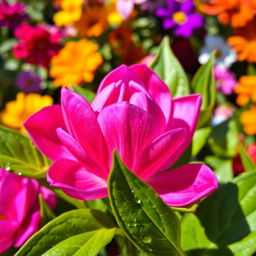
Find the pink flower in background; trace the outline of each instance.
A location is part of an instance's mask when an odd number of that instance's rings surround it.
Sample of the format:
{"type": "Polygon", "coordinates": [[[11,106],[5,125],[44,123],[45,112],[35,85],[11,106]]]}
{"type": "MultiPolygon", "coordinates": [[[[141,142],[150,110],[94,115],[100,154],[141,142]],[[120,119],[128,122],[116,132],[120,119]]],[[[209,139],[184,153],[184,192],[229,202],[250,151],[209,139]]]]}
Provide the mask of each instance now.
{"type": "Polygon", "coordinates": [[[63,87],[61,94],[61,105],[56,105],[45,108],[28,118],[24,125],[37,147],[48,157],[54,161],[48,172],[48,181],[52,186],[60,188],[70,196],[84,200],[92,200],[108,196],[107,187],[107,182],[112,163],[112,152],[116,149],[122,160],[132,171],[156,190],[166,203],[172,206],[183,206],[194,202],[212,193],[217,187],[217,180],[215,174],[204,164],[187,164],[174,170],[161,172],[173,165],[189,145],[195,131],[202,99],[200,95],[193,95],[172,99],[168,88],[153,71],[144,65],[138,64],[128,67],[123,65],[108,74],[102,82],[98,90],[96,97],[91,105],[81,96],[63,87]]]}
{"type": "Polygon", "coordinates": [[[140,64],[144,64],[149,67],[150,67],[150,66],[154,60],[155,59],[155,55],[151,54],[153,55],[148,55],[144,57],[144,58],[139,61],[140,64]]]}
{"type": "Polygon", "coordinates": [[[6,2],[8,1],[1,1],[0,4],[0,27],[4,27],[9,28],[12,30],[13,30],[22,22],[27,19],[28,19],[28,15],[26,13],[25,15],[25,10],[26,6],[23,4],[18,2],[10,3],[6,2]]]}
{"type": "Polygon", "coordinates": [[[147,1],[148,0],[117,0],[116,6],[117,4],[117,9],[120,15],[125,19],[129,17],[129,16],[132,12],[134,8],[134,5],[137,4],[141,4],[147,1]]]}
{"type": "Polygon", "coordinates": [[[228,119],[232,117],[235,110],[232,106],[226,105],[222,104],[224,105],[220,105],[215,109],[212,121],[212,123],[214,126],[218,125],[228,119]]]}
{"type": "Polygon", "coordinates": [[[229,95],[233,93],[233,90],[237,84],[237,81],[234,73],[223,67],[215,66],[214,69],[214,73],[216,84],[217,90],[221,92],[226,95],[229,95]]]}
{"type": "Polygon", "coordinates": [[[19,247],[35,232],[39,229],[40,219],[39,194],[40,192],[51,209],[56,205],[56,197],[51,191],[44,187],[40,187],[36,180],[25,178],[1,169],[0,170],[0,230],[1,228],[0,237],[0,253],[4,252],[12,246],[19,247]]]}
{"type": "Polygon", "coordinates": [[[23,24],[15,30],[15,35],[20,41],[14,46],[13,51],[14,56],[19,59],[24,59],[25,62],[28,63],[41,66],[47,68],[48,68],[50,61],[53,56],[57,54],[61,47],[60,42],[62,36],[59,29],[54,26],[48,26],[44,25],[32,26],[28,24],[23,24]]]}

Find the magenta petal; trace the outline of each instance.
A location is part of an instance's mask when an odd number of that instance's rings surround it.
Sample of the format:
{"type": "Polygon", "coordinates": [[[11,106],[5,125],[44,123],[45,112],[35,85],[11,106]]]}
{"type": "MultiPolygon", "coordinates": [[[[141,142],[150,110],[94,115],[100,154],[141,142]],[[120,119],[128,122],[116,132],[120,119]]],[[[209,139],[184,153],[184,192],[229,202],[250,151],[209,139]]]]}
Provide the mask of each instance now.
{"type": "Polygon", "coordinates": [[[51,186],[60,188],[68,195],[75,198],[83,200],[93,200],[109,196],[108,195],[107,190],[107,182],[92,173],[88,172],[84,164],[70,160],[62,159],[55,162],[50,168],[47,175],[47,180],[51,186]]]}
{"type": "Polygon", "coordinates": [[[136,162],[139,161],[138,157],[143,149],[155,138],[160,135],[161,129],[158,124],[152,116],[148,113],[134,105],[130,104],[125,102],[114,104],[103,109],[98,116],[98,120],[100,124],[102,131],[107,142],[109,149],[111,155],[113,151],[116,148],[121,158],[128,167],[133,170],[136,165],[136,162]]]}
{"type": "Polygon", "coordinates": [[[2,253],[7,250],[14,244],[15,234],[15,233],[18,228],[18,223],[14,222],[16,221],[4,220],[0,220],[0,225],[1,229],[0,236],[0,253],[2,253]]]}
{"type": "Polygon", "coordinates": [[[57,128],[57,133],[59,137],[59,138],[62,142],[76,158],[80,161],[86,164],[88,171],[89,171],[104,179],[107,179],[108,177],[108,170],[110,169],[107,169],[107,171],[101,168],[93,159],[91,159],[78,142],[71,136],[60,128],[58,130],[57,128]]]}
{"type": "Polygon", "coordinates": [[[41,218],[40,215],[40,210],[33,212],[32,216],[29,216],[29,222],[24,222],[22,226],[20,226],[18,231],[16,235],[16,240],[14,245],[15,247],[19,247],[23,244],[24,244],[27,239],[38,230],[41,218]]]}
{"type": "Polygon", "coordinates": [[[105,141],[102,134],[99,124],[98,124],[96,115],[88,102],[82,97],[76,93],[65,88],[63,88],[61,92],[62,108],[64,119],[70,135],[72,135],[90,157],[92,159],[97,159],[99,165],[104,169],[108,169],[108,156],[105,141]]]}
{"type": "Polygon", "coordinates": [[[50,159],[55,160],[61,158],[73,158],[69,151],[63,146],[56,133],[56,129],[60,127],[64,130],[67,130],[63,119],[60,105],[54,105],[52,106],[46,107],[31,116],[25,121],[24,126],[35,144],[40,150],[44,154],[50,159]]]}
{"type": "MultiPolygon", "coordinates": [[[[182,128],[178,128],[180,129],[175,129],[167,132],[163,134],[154,140],[143,152],[140,156],[140,162],[137,167],[137,173],[144,181],[150,177],[160,169],[162,165],[166,162],[167,159],[172,158],[172,154],[173,155],[182,150],[182,146],[185,136],[186,130],[182,128]]],[[[173,164],[177,159],[173,158],[173,164]]]]}
{"type": "Polygon", "coordinates": [[[129,67],[133,71],[143,84],[144,86],[151,96],[160,107],[162,110],[166,118],[167,123],[168,122],[170,118],[171,109],[172,101],[170,92],[168,88],[164,82],[150,69],[145,65],[143,64],[136,64],[129,67]]]}
{"type": "Polygon", "coordinates": [[[102,81],[98,89],[97,95],[106,87],[113,83],[118,83],[116,82],[120,81],[124,82],[125,86],[127,86],[129,85],[131,81],[133,81],[138,84],[140,84],[143,88],[143,86],[137,76],[125,65],[121,65],[121,66],[110,72],[102,81]]]}
{"type": "Polygon", "coordinates": [[[205,165],[201,164],[188,164],[176,169],[166,172],[162,172],[151,178],[148,182],[156,191],[159,194],[166,204],[176,207],[185,206],[194,203],[204,197],[210,194],[218,188],[218,183],[217,179],[215,175],[210,168],[205,165]]]}

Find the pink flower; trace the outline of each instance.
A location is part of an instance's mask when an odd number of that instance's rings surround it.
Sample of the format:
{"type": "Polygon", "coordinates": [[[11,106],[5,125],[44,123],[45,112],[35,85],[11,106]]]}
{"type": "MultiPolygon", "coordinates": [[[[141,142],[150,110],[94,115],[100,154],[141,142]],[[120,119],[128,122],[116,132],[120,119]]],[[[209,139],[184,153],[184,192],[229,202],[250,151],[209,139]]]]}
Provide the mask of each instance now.
{"type": "Polygon", "coordinates": [[[0,170],[0,225],[1,229],[0,236],[0,254],[12,246],[19,247],[35,232],[39,229],[40,220],[39,195],[40,192],[43,197],[52,209],[56,203],[56,197],[51,191],[44,187],[40,187],[36,180],[25,178],[1,169],[0,170]]]}
{"type": "Polygon", "coordinates": [[[61,46],[59,42],[61,40],[62,36],[58,28],[53,26],[52,27],[44,25],[39,25],[34,27],[28,24],[23,24],[15,30],[15,35],[20,41],[15,45],[13,49],[13,53],[16,58],[23,59],[27,63],[38,65],[43,67],[48,68],[51,58],[60,50],[61,46]]]}
{"type": "Polygon", "coordinates": [[[128,67],[123,65],[107,75],[100,85],[96,97],[91,106],[83,97],[63,87],[61,94],[61,104],[45,108],[28,118],[25,123],[26,128],[37,147],[48,157],[54,161],[48,172],[48,181],[52,186],[60,188],[70,196],[84,200],[92,200],[108,196],[107,187],[107,182],[112,163],[112,152],[116,149],[125,165],[156,190],[166,203],[172,206],[181,206],[190,204],[211,193],[217,188],[217,178],[208,167],[202,164],[188,164],[171,171],[164,171],[174,164],[191,142],[196,126],[202,99],[200,95],[190,95],[180,98],[172,99],[168,88],[153,71],[144,65],[138,64],[128,67]]]}
{"type": "Polygon", "coordinates": [[[226,95],[228,95],[232,94],[234,88],[237,84],[236,78],[234,73],[223,67],[215,66],[214,69],[214,73],[217,89],[219,91],[226,95]]]}
{"type": "Polygon", "coordinates": [[[129,16],[132,12],[134,8],[134,5],[137,4],[141,4],[147,1],[145,0],[117,0],[116,7],[117,5],[117,9],[120,15],[125,19],[129,17],[129,16]]]}

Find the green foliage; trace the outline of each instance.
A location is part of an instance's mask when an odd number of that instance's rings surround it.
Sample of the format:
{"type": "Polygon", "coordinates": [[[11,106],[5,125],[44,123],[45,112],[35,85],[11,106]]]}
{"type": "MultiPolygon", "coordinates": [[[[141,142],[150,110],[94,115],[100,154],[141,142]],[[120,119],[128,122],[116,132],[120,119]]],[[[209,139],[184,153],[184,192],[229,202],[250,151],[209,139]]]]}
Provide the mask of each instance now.
{"type": "Polygon", "coordinates": [[[214,56],[212,53],[212,55],[208,62],[200,67],[194,76],[191,83],[192,89],[194,93],[198,93],[202,95],[203,100],[201,108],[200,115],[198,123],[198,127],[202,127],[209,123],[211,119],[213,108],[215,104],[216,96],[216,91],[214,77],[213,70],[214,60],[214,56]]]}
{"type": "Polygon", "coordinates": [[[0,164],[3,168],[11,170],[20,175],[33,178],[44,178],[47,170],[50,164],[50,160],[49,160],[40,153],[32,143],[30,139],[25,135],[17,132],[13,130],[0,126],[0,164]]]}
{"type": "Polygon", "coordinates": [[[244,170],[248,172],[256,169],[256,165],[247,153],[243,145],[239,142],[238,145],[239,145],[241,160],[242,160],[242,164],[244,168],[244,170]]]}
{"type": "Polygon", "coordinates": [[[190,93],[190,89],[186,74],[185,73],[182,67],[177,59],[174,55],[170,47],[170,42],[168,37],[165,37],[162,41],[158,49],[158,51],[156,57],[151,65],[151,67],[158,75],[168,86],[170,90],[173,97],[177,97],[186,95],[190,93]]]}
{"type": "Polygon", "coordinates": [[[92,103],[92,102],[94,99],[96,95],[95,93],[91,91],[84,88],[79,87],[74,85],[71,86],[71,87],[73,91],[77,92],[79,94],[83,97],[90,103],[92,103]]]}
{"type": "Polygon", "coordinates": [[[255,203],[256,197],[256,172],[249,172],[236,178],[231,182],[223,186],[212,195],[202,202],[197,211],[196,215],[192,214],[185,215],[182,219],[182,248],[187,251],[189,255],[204,256],[208,255],[237,256],[251,256],[256,250],[256,207],[255,203]]]}
{"type": "Polygon", "coordinates": [[[97,210],[81,209],[67,212],[59,216],[47,224],[30,238],[20,249],[14,256],[29,256],[42,255],[46,256],[55,255],[81,255],[79,256],[87,255],[91,256],[96,255],[101,251],[103,247],[111,241],[115,233],[115,229],[111,219],[105,214],[97,210]]]}
{"type": "Polygon", "coordinates": [[[204,128],[197,129],[193,137],[192,144],[192,156],[196,156],[200,151],[206,143],[209,136],[212,130],[212,128],[210,127],[202,127],[204,128]]]}
{"type": "Polygon", "coordinates": [[[109,180],[109,194],[111,206],[117,222],[127,236],[135,245],[138,248],[147,255],[170,256],[175,256],[184,255],[180,247],[180,224],[176,215],[162,200],[153,189],[141,180],[129,170],[127,169],[115,153],[114,165],[109,180]]]}

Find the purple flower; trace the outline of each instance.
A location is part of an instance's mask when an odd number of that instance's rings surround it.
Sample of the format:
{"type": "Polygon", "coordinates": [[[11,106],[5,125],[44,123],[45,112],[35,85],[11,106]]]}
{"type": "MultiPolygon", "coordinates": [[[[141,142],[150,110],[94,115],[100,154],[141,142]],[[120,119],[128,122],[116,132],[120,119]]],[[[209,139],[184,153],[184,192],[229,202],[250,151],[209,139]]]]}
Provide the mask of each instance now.
{"type": "Polygon", "coordinates": [[[216,84],[217,90],[221,92],[226,95],[228,95],[232,94],[233,90],[237,83],[235,76],[235,74],[223,67],[215,66],[214,69],[214,73],[216,84]]]}
{"type": "Polygon", "coordinates": [[[26,93],[36,92],[40,92],[40,84],[42,80],[41,79],[36,73],[29,71],[25,71],[18,76],[16,80],[16,84],[20,89],[26,93]]]}
{"type": "Polygon", "coordinates": [[[28,15],[24,13],[25,9],[26,6],[24,4],[17,2],[15,2],[11,4],[6,1],[1,1],[0,4],[0,27],[7,27],[14,31],[17,26],[22,22],[28,18],[28,15]]]}
{"type": "Polygon", "coordinates": [[[192,0],[179,1],[177,0],[167,0],[166,3],[167,7],[165,8],[159,8],[155,14],[163,19],[163,25],[164,29],[173,29],[175,35],[186,37],[190,37],[195,29],[197,29],[203,27],[204,23],[203,17],[199,14],[195,13],[195,10],[194,5],[192,0]]]}

